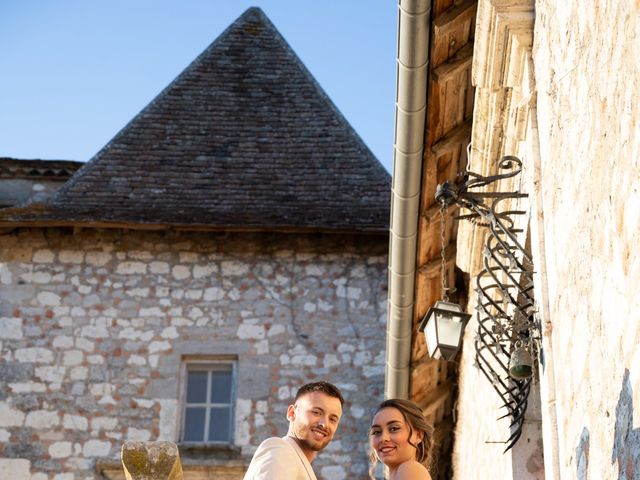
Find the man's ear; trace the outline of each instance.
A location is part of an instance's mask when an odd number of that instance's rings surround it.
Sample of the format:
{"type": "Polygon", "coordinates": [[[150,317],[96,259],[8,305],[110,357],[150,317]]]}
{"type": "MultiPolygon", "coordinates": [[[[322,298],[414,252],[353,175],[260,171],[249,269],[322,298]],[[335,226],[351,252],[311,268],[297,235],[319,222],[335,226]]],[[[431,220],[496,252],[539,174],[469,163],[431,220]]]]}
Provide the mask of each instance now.
{"type": "Polygon", "coordinates": [[[286,416],[289,421],[294,421],[295,419],[295,405],[289,405],[287,410],[287,414],[286,416]]]}

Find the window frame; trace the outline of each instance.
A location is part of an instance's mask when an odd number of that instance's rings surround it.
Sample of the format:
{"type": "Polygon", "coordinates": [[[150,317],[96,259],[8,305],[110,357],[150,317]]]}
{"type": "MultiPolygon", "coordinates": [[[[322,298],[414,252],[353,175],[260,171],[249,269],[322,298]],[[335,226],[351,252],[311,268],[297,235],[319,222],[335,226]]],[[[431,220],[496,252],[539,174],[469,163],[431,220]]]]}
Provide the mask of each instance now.
{"type": "Polygon", "coordinates": [[[235,444],[235,426],[237,383],[237,356],[226,356],[188,357],[182,359],[180,381],[179,427],[178,444],[196,447],[219,446],[231,446],[235,444]],[[231,383],[229,404],[212,403],[208,401],[204,404],[205,410],[205,421],[204,440],[200,441],[189,440],[185,442],[187,401],[188,375],[190,371],[202,371],[207,372],[207,400],[210,400],[210,385],[211,377],[210,373],[220,366],[224,367],[225,371],[229,371],[231,376],[231,383]],[[214,406],[229,405],[229,435],[227,440],[208,441],[210,413],[214,406]]]}

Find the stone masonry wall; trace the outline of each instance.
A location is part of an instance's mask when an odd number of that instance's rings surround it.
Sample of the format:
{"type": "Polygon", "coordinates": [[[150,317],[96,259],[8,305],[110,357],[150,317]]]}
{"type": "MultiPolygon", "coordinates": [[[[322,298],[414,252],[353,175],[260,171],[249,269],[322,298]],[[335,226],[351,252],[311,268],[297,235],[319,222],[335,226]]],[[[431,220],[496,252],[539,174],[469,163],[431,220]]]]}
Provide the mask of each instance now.
{"type": "Polygon", "coordinates": [[[37,182],[23,179],[4,179],[0,178],[0,207],[12,206],[29,201],[42,201],[47,199],[54,192],[59,189],[63,182],[45,181],[41,181],[37,182]]]}
{"type": "Polygon", "coordinates": [[[366,441],[370,410],[382,398],[385,350],[387,240],[383,237],[320,236],[144,232],[118,230],[20,229],[0,236],[0,477],[18,480],[80,480],[96,478],[95,459],[117,459],[124,440],[178,440],[179,419],[180,365],[185,356],[210,355],[234,355],[238,360],[235,442],[247,459],[264,437],[286,434],[285,409],[300,384],[325,378],[341,387],[348,403],[335,441],[314,463],[319,479],[367,479],[366,441]]]}
{"type": "Polygon", "coordinates": [[[640,4],[637,0],[565,1],[536,1],[534,57],[537,86],[540,138],[542,207],[551,335],[558,423],[559,467],[562,478],[640,479],[640,294],[640,258],[638,254],[640,222],[640,4]]]}

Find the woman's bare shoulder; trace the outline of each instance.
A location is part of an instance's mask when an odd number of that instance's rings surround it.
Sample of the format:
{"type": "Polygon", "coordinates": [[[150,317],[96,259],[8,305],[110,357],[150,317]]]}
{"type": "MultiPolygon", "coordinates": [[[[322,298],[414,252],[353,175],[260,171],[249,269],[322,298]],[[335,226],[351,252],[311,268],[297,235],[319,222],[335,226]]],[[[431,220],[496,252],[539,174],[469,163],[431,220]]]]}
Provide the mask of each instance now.
{"type": "Polygon", "coordinates": [[[412,460],[403,463],[398,467],[397,474],[394,478],[397,480],[431,480],[431,477],[428,471],[423,465],[416,461],[412,460]]]}

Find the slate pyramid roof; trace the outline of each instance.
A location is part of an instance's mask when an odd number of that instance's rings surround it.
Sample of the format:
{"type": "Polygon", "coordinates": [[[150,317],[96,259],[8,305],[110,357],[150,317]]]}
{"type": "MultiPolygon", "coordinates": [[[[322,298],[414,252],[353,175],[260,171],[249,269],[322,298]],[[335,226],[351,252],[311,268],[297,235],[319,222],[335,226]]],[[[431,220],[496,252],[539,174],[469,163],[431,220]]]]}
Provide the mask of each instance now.
{"type": "Polygon", "coordinates": [[[390,176],[337,109],[260,8],[250,8],[232,24],[168,86],[65,184],[49,204],[2,210],[0,224],[83,224],[109,226],[165,227],[274,230],[284,229],[339,230],[381,232],[388,230],[390,193],[390,176]]]}

